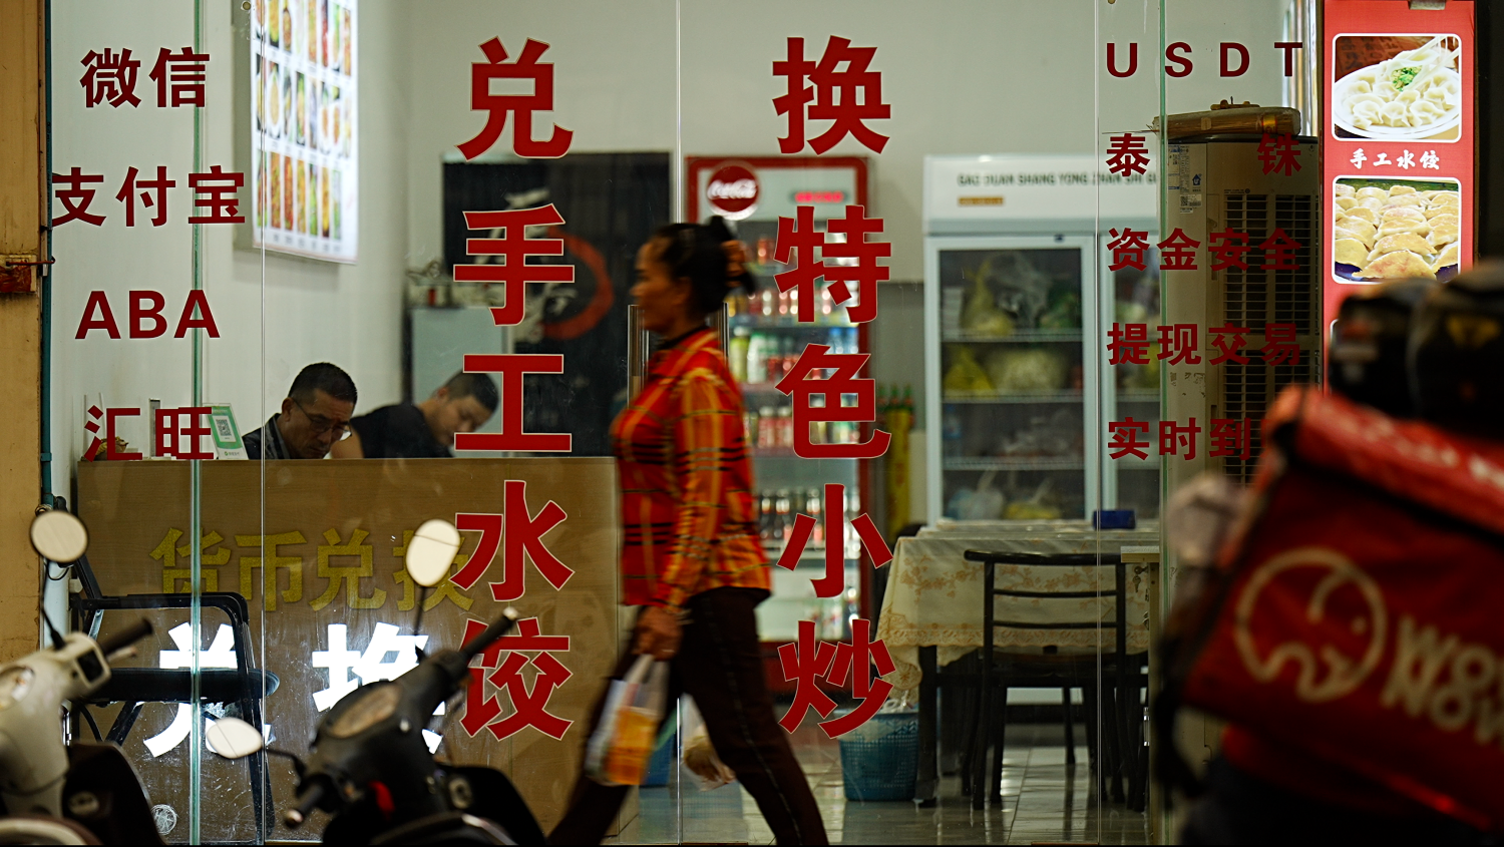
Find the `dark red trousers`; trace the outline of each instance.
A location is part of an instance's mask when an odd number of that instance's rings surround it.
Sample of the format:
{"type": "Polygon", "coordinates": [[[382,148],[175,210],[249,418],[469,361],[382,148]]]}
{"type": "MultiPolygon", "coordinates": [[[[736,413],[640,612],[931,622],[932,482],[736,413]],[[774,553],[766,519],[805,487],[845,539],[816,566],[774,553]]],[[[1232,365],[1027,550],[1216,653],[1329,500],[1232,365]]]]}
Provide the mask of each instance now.
{"type": "MultiPolygon", "coordinates": [[[[704,718],[710,739],[721,759],[754,798],[780,845],[828,844],[817,804],[781,726],[776,721],[771,697],[767,689],[754,609],[764,592],[739,588],[718,588],[693,597],[688,604],[689,622],[685,624],[679,653],[671,660],[669,703],[675,703],[682,692],[692,696],[704,718]]],[[[612,823],[630,787],[601,785],[580,774],[567,812],[548,838],[552,844],[600,844],[612,823]]],[[[623,676],[635,660],[628,645],[613,677],[623,676]]],[[[592,733],[605,703],[597,702],[591,722],[592,733]]]]}

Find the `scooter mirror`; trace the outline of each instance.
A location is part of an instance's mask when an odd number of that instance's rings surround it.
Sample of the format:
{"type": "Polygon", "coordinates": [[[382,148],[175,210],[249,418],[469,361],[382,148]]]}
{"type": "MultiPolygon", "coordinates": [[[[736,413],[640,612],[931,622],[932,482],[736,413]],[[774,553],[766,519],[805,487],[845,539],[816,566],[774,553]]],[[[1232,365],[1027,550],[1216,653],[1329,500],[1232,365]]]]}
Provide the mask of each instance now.
{"type": "Polygon", "coordinates": [[[31,524],[30,537],[34,549],[43,557],[58,564],[69,564],[81,558],[87,550],[89,541],[87,529],[79,519],[70,513],[62,510],[46,510],[35,516],[31,524]]]}
{"type": "Polygon", "coordinates": [[[216,720],[206,731],[206,739],[213,752],[227,759],[240,759],[258,752],[265,745],[262,733],[243,720],[228,717],[216,720]]]}
{"type": "Polygon", "coordinates": [[[449,522],[439,519],[432,519],[422,523],[406,547],[405,564],[407,572],[420,586],[433,587],[441,583],[446,576],[461,545],[461,538],[457,529],[449,522]]]}

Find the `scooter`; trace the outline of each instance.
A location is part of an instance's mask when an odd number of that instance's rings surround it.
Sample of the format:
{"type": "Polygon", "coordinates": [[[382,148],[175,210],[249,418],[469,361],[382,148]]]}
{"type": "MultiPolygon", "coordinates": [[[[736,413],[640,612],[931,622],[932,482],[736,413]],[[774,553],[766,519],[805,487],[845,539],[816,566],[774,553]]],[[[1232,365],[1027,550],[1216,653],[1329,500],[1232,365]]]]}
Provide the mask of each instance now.
{"type": "MultiPolygon", "coordinates": [[[[61,634],[44,615],[52,645],[0,667],[0,794],[4,817],[0,819],[0,843],[59,844],[121,843],[162,844],[140,778],[115,744],[64,743],[60,713],[65,702],[82,700],[111,680],[110,662],[133,652],[131,645],[152,632],[151,624],[143,619],[98,643],[84,633],[61,634]]],[[[82,557],[88,545],[87,531],[79,520],[65,511],[41,512],[32,523],[31,540],[38,553],[49,561],[66,565],[82,557]]]]}
{"type": "MultiPolygon", "coordinates": [[[[438,765],[421,735],[437,708],[463,691],[471,660],[512,628],[519,614],[510,608],[490,626],[458,650],[450,649],[422,657],[416,667],[394,680],[366,684],[345,696],[321,719],[307,761],[270,747],[266,752],[292,758],[299,778],[296,803],[281,814],[289,829],[300,828],[316,808],[333,815],[322,836],[325,844],[544,844],[545,838],[529,808],[504,774],[491,768],[438,765]]],[[[426,591],[443,580],[460,545],[459,531],[446,522],[433,519],[420,527],[407,547],[406,570],[426,591]]],[[[234,759],[261,750],[262,735],[248,724],[229,717],[216,722],[214,729],[224,734],[210,739],[215,751],[234,759]]],[[[420,629],[423,600],[419,598],[416,629],[420,629]]]]}

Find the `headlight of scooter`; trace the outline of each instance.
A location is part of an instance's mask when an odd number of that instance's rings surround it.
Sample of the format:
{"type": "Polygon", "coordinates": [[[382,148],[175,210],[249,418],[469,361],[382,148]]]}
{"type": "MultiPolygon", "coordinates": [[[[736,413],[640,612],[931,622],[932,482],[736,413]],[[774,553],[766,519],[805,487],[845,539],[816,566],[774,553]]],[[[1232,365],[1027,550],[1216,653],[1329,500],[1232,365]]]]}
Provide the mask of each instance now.
{"type": "Polygon", "coordinates": [[[13,706],[28,694],[35,678],[35,673],[30,667],[22,666],[13,666],[0,672],[0,710],[13,706]]]}
{"type": "Polygon", "coordinates": [[[394,684],[383,684],[368,688],[366,692],[341,713],[330,725],[328,731],[330,736],[337,738],[348,738],[356,735],[391,716],[401,702],[401,687],[394,684]]]}

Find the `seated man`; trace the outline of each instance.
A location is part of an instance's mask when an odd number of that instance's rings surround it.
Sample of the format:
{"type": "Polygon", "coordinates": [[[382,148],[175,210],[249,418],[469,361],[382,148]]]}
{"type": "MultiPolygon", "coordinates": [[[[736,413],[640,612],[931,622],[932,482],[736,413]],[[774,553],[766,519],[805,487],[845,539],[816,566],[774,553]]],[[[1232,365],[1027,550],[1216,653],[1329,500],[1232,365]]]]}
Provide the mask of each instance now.
{"type": "Polygon", "coordinates": [[[281,411],[270,418],[264,426],[245,435],[242,439],[249,459],[323,459],[333,446],[346,436],[357,398],[357,391],[352,379],[338,366],[328,363],[309,364],[298,374],[281,406],[281,411]]]}
{"type": "Polygon", "coordinates": [[[395,404],[380,408],[351,420],[352,436],[334,446],[334,458],[429,458],[450,457],[456,433],[471,433],[485,425],[497,408],[499,401],[498,389],[492,379],[484,374],[458,372],[427,399],[418,404],[395,404]]]}

